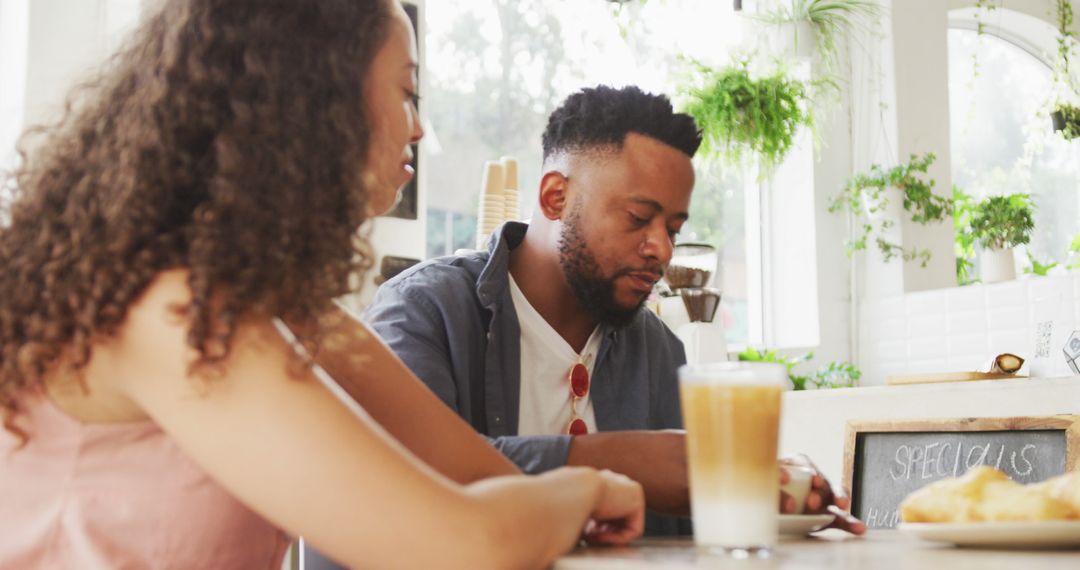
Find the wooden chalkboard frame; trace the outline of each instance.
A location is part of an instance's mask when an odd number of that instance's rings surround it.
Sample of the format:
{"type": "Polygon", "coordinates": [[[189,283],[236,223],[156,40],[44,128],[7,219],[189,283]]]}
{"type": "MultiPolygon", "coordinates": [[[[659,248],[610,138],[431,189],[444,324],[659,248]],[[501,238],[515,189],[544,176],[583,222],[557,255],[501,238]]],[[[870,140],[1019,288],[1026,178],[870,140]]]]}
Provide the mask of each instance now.
{"type": "MultiPolygon", "coordinates": [[[[848,421],[845,432],[843,478],[843,486],[854,497],[856,492],[852,487],[854,479],[855,454],[858,436],[865,433],[945,432],[1016,431],[1039,430],[1064,430],[1066,438],[1066,450],[1065,467],[1067,472],[1077,469],[1080,464],[1080,415],[1057,415],[1053,416],[988,418],[956,418],[878,421],[866,421],[858,420],[848,421]]],[[[849,510],[853,507],[849,504],[849,510]]]]}

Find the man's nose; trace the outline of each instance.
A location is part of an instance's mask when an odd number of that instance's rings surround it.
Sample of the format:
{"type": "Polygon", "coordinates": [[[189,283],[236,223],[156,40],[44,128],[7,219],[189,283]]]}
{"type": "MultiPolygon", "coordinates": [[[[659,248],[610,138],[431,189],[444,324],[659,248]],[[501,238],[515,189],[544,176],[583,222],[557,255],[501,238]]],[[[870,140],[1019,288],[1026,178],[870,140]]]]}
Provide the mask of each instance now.
{"type": "Polygon", "coordinates": [[[652,224],[644,234],[640,252],[642,256],[658,261],[662,265],[668,265],[673,254],[673,245],[666,225],[662,224],[652,224]]]}

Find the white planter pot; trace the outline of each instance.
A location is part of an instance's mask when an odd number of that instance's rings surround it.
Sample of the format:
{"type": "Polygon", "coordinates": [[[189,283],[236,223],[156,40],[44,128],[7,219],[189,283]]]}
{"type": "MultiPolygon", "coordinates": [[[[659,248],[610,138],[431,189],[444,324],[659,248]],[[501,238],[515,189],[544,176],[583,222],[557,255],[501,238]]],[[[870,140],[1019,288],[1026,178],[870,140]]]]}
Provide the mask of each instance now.
{"type": "Polygon", "coordinates": [[[980,254],[980,276],[983,283],[993,283],[1015,279],[1016,276],[1013,249],[1004,249],[982,250],[980,254]]]}
{"type": "Polygon", "coordinates": [[[813,59],[815,54],[816,38],[814,26],[809,22],[801,21],[770,25],[769,33],[770,45],[773,52],[778,55],[803,59],[813,59]]]}

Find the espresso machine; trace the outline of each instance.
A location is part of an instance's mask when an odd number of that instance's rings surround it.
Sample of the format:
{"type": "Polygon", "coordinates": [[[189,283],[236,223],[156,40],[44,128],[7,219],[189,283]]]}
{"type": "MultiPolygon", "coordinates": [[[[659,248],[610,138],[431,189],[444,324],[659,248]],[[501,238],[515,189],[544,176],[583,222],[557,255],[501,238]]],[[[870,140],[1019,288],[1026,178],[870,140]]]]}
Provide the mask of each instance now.
{"type": "Polygon", "coordinates": [[[661,317],[683,342],[688,364],[703,364],[728,360],[726,338],[722,320],[715,319],[721,298],[720,290],[710,286],[718,261],[718,255],[715,246],[703,243],[683,243],[675,246],[672,259],[663,277],[670,291],[661,300],[659,313],[661,317]]]}

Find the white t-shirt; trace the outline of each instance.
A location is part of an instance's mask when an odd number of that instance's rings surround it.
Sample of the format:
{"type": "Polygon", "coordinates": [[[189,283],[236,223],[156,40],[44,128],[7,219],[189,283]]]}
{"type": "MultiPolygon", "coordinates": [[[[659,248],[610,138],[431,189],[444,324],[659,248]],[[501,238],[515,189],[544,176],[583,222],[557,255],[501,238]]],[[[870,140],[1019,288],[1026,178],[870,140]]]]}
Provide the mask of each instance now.
{"type": "Polygon", "coordinates": [[[520,340],[521,371],[518,436],[565,434],[572,418],[569,373],[574,364],[581,362],[589,370],[590,390],[586,397],[578,400],[576,406],[577,416],[584,420],[590,433],[597,432],[591,397],[591,384],[594,366],[601,339],[600,327],[595,328],[580,356],[535,309],[526,298],[511,275],[509,283],[521,333],[520,340]]]}

